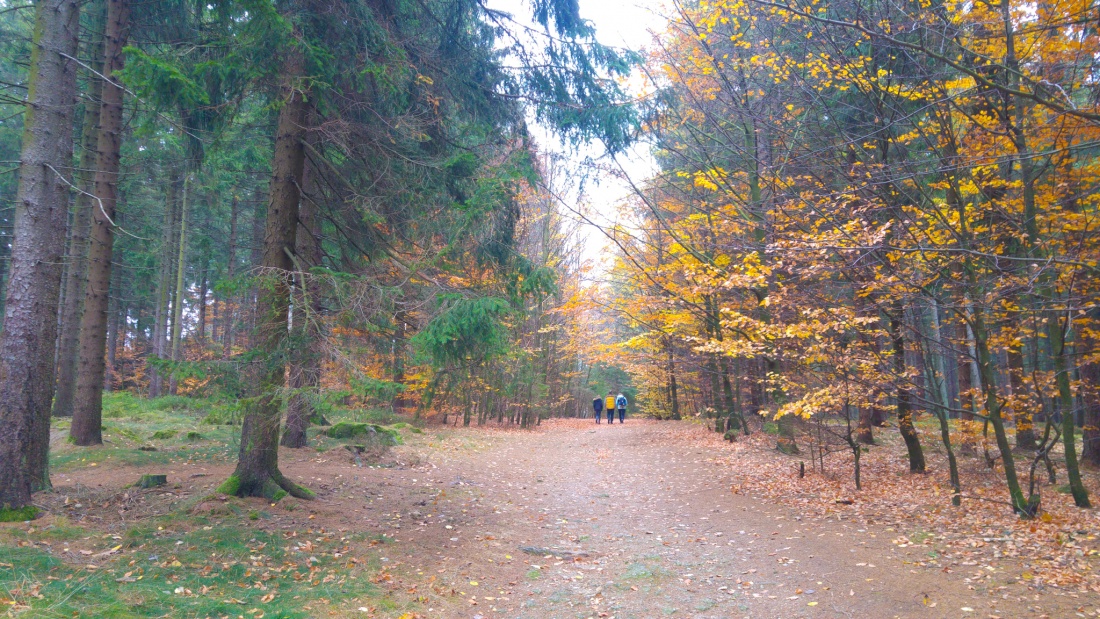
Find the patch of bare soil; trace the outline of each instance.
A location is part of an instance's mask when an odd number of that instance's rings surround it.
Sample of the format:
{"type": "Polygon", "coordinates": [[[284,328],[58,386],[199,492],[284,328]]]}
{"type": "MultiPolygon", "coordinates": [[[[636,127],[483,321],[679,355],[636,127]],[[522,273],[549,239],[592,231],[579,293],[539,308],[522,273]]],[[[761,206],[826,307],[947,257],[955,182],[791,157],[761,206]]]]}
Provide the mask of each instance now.
{"type": "MultiPolygon", "coordinates": [[[[1024,577],[1027,562],[1020,557],[964,554],[927,530],[928,524],[831,507],[799,504],[800,497],[766,495],[757,476],[771,457],[763,443],[728,445],[696,425],[628,419],[626,424],[596,425],[590,421],[551,421],[536,431],[430,429],[392,452],[384,466],[371,468],[341,448],[321,454],[309,449],[281,451],[282,471],[320,493],[312,503],[287,499],[275,506],[256,500],[244,503],[266,513],[255,525],[263,528],[324,530],[356,535],[350,552],[378,567],[370,580],[388,590],[396,605],[391,608],[364,607],[336,612],[337,616],[567,619],[572,618],[746,617],[757,618],[840,617],[1051,617],[1098,616],[1100,599],[1087,591],[1042,585],[1024,577]]],[[[49,509],[114,531],[136,518],[182,508],[217,514],[219,499],[199,501],[232,470],[229,465],[179,464],[164,467],[169,478],[169,488],[135,492],[121,487],[138,479],[136,470],[80,471],[57,480],[49,509]]],[[[790,461],[775,460],[775,478],[791,478],[790,461]]],[[[1082,552],[1081,567],[1094,570],[1093,557],[1082,552]]]]}

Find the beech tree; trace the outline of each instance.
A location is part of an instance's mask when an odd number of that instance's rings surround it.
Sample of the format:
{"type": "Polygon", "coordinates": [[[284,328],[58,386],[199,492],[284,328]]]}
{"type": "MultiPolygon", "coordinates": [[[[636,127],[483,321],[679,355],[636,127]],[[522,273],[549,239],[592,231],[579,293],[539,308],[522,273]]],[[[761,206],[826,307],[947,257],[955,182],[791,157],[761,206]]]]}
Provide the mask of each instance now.
{"type": "MultiPolygon", "coordinates": [[[[662,168],[634,200],[643,235],[617,234],[622,254],[616,270],[629,293],[617,309],[635,334],[625,345],[638,350],[660,350],[672,335],[698,368],[691,377],[708,396],[708,415],[723,418],[728,408],[712,356],[757,365],[748,390],[753,407],[779,428],[780,444],[793,439],[793,420],[840,420],[832,425],[850,430],[849,417],[856,415],[865,442],[878,412],[892,407],[907,449],[910,473],[924,472],[925,464],[915,418],[924,411],[937,417],[957,504],[960,494],[955,448],[1002,465],[1011,508],[1027,518],[1036,515],[1041,497],[1024,489],[1010,437],[1015,423],[1017,445],[1044,457],[1051,444],[1038,448],[1029,412],[1044,406],[1045,437],[1057,423],[1071,489],[1078,506],[1089,505],[1077,464],[1077,417],[1096,387],[1079,379],[1092,362],[1094,346],[1089,312],[1096,295],[1091,191],[1095,158],[1087,144],[1097,129],[1096,101],[1087,85],[1098,40],[1082,4],[1067,3],[934,6],[712,0],[679,4],[649,67],[658,91],[649,126],[662,168]]],[[[634,369],[645,383],[664,375],[634,369]]]]}

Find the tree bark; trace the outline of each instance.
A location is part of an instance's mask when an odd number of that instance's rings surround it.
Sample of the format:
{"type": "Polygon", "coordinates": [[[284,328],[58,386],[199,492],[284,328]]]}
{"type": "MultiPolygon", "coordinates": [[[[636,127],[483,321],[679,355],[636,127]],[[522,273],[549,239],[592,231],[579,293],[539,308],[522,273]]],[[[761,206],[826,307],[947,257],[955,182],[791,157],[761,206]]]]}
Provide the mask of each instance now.
{"type": "Polygon", "coordinates": [[[105,392],[113,391],[113,386],[116,363],[117,347],[122,319],[124,313],[120,296],[119,278],[115,274],[112,278],[112,290],[108,307],[107,351],[103,387],[105,392]]]}
{"type": "MultiPolygon", "coordinates": [[[[235,290],[234,282],[236,262],[236,254],[238,239],[238,223],[239,201],[235,194],[231,202],[230,227],[226,278],[230,283],[231,289],[235,290]]],[[[228,360],[231,355],[233,342],[234,312],[234,303],[236,299],[236,294],[230,292],[223,301],[223,309],[222,313],[223,331],[222,335],[223,349],[222,356],[223,360],[228,360]]]]}
{"type": "MultiPolygon", "coordinates": [[[[295,253],[297,261],[298,298],[294,300],[293,321],[291,336],[292,348],[290,370],[290,383],[291,393],[287,402],[286,425],[281,441],[282,446],[293,448],[305,447],[308,443],[307,432],[313,413],[313,403],[317,395],[321,374],[319,344],[317,287],[305,271],[321,262],[320,233],[315,203],[306,198],[300,200],[295,240],[295,253]]],[[[303,165],[303,187],[309,187],[310,168],[303,165]]]]}
{"type": "MultiPolygon", "coordinates": [[[[263,267],[264,241],[266,214],[267,200],[260,200],[260,191],[257,191],[253,215],[251,235],[251,247],[249,265],[254,276],[263,267]]],[[[242,317],[245,321],[245,347],[251,348],[257,345],[257,330],[261,315],[257,315],[260,290],[255,284],[255,277],[253,277],[253,285],[249,288],[247,301],[241,301],[241,307],[248,306],[247,313],[242,310],[242,317]]]]}
{"type": "Polygon", "coordinates": [[[1062,312],[1050,311],[1047,320],[1047,328],[1055,370],[1055,376],[1059,399],[1059,407],[1062,413],[1062,438],[1069,485],[1076,507],[1089,508],[1091,504],[1080,473],[1075,441],[1075,399],[1070,383],[1071,363],[1067,352],[1066,333],[1072,325],[1072,312],[1062,312]],[[1066,318],[1064,328],[1058,313],[1063,313],[1066,318]]]}
{"type": "MultiPolygon", "coordinates": [[[[778,436],[776,445],[776,449],[782,453],[789,455],[795,455],[801,453],[796,441],[796,427],[797,419],[792,415],[784,415],[777,420],[778,436]]],[[[778,373],[778,361],[769,357],[766,361],[765,381],[770,380],[770,376],[778,373]]],[[[776,395],[782,397],[782,392],[779,391],[780,387],[776,386],[776,395]]]]}
{"type": "MultiPolygon", "coordinates": [[[[154,315],[153,338],[153,355],[164,360],[167,349],[167,335],[169,304],[170,297],[169,290],[171,278],[171,257],[174,237],[178,184],[174,177],[169,179],[166,195],[165,220],[160,252],[160,261],[154,315]]],[[[150,367],[150,378],[149,396],[154,398],[164,395],[164,381],[160,371],[155,367],[150,367]]]]}
{"type": "Polygon", "coordinates": [[[124,61],[122,50],[129,36],[129,0],[107,0],[107,19],[104,34],[104,76],[109,80],[103,83],[94,195],[98,197],[93,211],[88,258],[88,279],[85,292],[84,310],[80,327],[80,356],[70,437],[76,445],[85,446],[102,444],[102,396],[105,368],[104,361],[107,332],[114,235],[114,219],[117,204],[123,105],[123,86],[113,77],[122,70],[124,61]]]}
{"type": "Polygon", "coordinates": [[[974,384],[972,368],[974,363],[974,355],[970,352],[973,348],[969,328],[963,321],[958,324],[958,340],[967,352],[961,355],[957,365],[958,385],[960,406],[962,410],[961,417],[965,422],[974,420],[973,412],[975,409],[974,384]]]}
{"type": "Polygon", "coordinates": [[[904,316],[904,308],[897,301],[889,317],[890,333],[893,350],[893,362],[895,377],[897,381],[896,392],[896,401],[899,430],[906,445],[911,473],[925,473],[926,466],[922,448],[914,425],[910,391],[908,385],[908,375],[905,357],[905,342],[902,330],[902,320],[904,316]]]}
{"type": "Polygon", "coordinates": [[[857,426],[856,437],[857,442],[868,445],[874,444],[873,429],[873,419],[875,407],[865,405],[859,408],[859,417],[857,426]]]}
{"type": "Polygon", "coordinates": [[[197,341],[201,344],[205,346],[207,322],[207,314],[208,306],[207,302],[208,284],[208,277],[209,271],[208,267],[204,267],[201,277],[196,301],[198,305],[198,322],[195,334],[197,341]]]}
{"type": "MultiPolygon", "coordinates": [[[[182,198],[180,210],[180,226],[177,244],[178,253],[177,257],[175,291],[174,295],[170,357],[173,362],[180,362],[182,354],[182,344],[183,308],[186,291],[185,285],[187,246],[187,217],[190,183],[190,175],[184,177],[182,198]]],[[[177,380],[174,372],[169,381],[169,393],[175,396],[177,389],[177,380]]]]}
{"type": "Polygon", "coordinates": [[[1083,444],[1082,459],[1086,465],[1096,468],[1100,468],[1100,403],[1098,399],[1096,390],[1100,385],[1100,364],[1090,363],[1081,367],[1080,372],[1083,382],[1088,386],[1083,395],[1085,406],[1082,432],[1083,438],[1083,444]]]}
{"type": "Polygon", "coordinates": [[[267,214],[263,247],[263,276],[271,281],[262,287],[256,310],[260,320],[258,332],[260,357],[263,362],[259,384],[259,394],[249,406],[243,421],[238,463],[235,472],[219,489],[226,494],[277,498],[285,493],[304,498],[312,498],[312,493],[286,479],[278,469],[278,454],[280,411],[286,374],[288,317],[293,264],[289,256],[294,248],[300,198],[299,188],[304,168],[304,144],[308,106],[303,89],[304,60],[298,52],[292,50],[285,61],[281,91],[283,106],[280,111],[276,136],[270,201],[267,214]]]}
{"type": "Polygon", "coordinates": [[[76,77],[76,64],[69,59],[76,54],[79,22],[79,4],[73,0],[40,0],[35,3],[35,20],[19,177],[13,225],[13,239],[5,301],[4,329],[0,337],[0,509],[19,509],[29,506],[33,491],[49,488],[48,465],[49,425],[54,383],[57,317],[69,200],[69,183],[60,174],[71,168],[76,77]]]}
{"type": "MultiPolygon", "coordinates": [[[[1015,465],[1001,413],[1002,402],[997,390],[992,357],[989,345],[989,333],[985,323],[983,309],[975,306],[970,313],[973,327],[971,328],[978,366],[981,373],[980,379],[981,391],[985,397],[984,410],[994,431],[995,438],[1005,471],[1005,477],[1014,511],[1033,518],[1035,514],[1029,512],[1029,502],[1024,496],[1018,478],[1015,465]]],[[[974,282],[973,269],[968,263],[966,266],[971,288],[976,288],[974,282]]]]}
{"type": "Polygon", "coordinates": [[[1015,425],[1016,448],[1031,451],[1038,449],[1037,439],[1034,429],[1032,412],[1019,405],[1021,397],[1025,390],[1023,379],[1024,368],[1022,350],[1010,346],[1008,350],[1009,379],[1014,403],[1011,412],[1015,425]]]}
{"type": "Polygon", "coordinates": [[[680,420],[681,418],[675,360],[672,344],[666,337],[667,365],[667,370],[669,378],[669,387],[671,407],[670,416],[671,420],[680,420]]]}
{"type": "MultiPolygon", "coordinates": [[[[67,266],[63,285],[64,297],[61,314],[58,354],[57,385],[53,405],[53,417],[71,417],[76,384],[76,370],[78,365],[80,324],[83,310],[87,270],[88,236],[92,210],[96,205],[90,194],[94,193],[94,169],[96,164],[101,103],[102,81],[99,75],[89,71],[81,141],[80,169],[76,175],[81,192],[76,195],[71,225],[66,261],[67,266]]],[[[106,3],[99,1],[92,4],[90,26],[92,37],[87,47],[88,64],[94,72],[103,72],[103,33],[106,16],[106,3]]]]}

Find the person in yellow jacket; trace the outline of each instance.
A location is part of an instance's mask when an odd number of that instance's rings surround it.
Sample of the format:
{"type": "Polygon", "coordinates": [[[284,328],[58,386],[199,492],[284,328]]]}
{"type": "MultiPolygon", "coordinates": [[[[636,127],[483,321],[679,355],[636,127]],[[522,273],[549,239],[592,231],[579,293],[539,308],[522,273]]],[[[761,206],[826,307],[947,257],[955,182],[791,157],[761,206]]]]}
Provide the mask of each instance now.
{"type": "Polygon", "coordinates": [[[608,416],[608,424],[613,423],[614,419],[615,397],[610,390],[609,390],[604,403],[604,407],[606,411],[609,411],[608,416]]]}

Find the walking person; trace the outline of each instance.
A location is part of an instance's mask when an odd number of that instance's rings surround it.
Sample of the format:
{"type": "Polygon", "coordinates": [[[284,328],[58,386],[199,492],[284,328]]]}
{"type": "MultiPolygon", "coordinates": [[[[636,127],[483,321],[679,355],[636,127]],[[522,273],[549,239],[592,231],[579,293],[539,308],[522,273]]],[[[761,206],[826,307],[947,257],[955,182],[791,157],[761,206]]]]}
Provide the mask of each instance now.
{"type": "Polygon", "coordinates": [[[609,424],[612,424],[614,420],[615,397],[610,390],[609,390],[604,403],[604,407],[607,412],[607,419],[609,424]]]}
{"type": "Polygon", "coordinates": [[[619,393],[615,400],[615,407],[617,411],[620,423],[620,424],[624,423],[625,416],[627,404],[627,400],[625,396],[621,393],[619,393]]]}
{"type": "MultiPolygon", "coordinates": [[[[603,399],[598,396],[592,402],[594,413],[596,424],[600,424],[601,418],[601,413],[603,409],[604,405],[603,399]]],[[[613,413],[612,413],[611,409],[608,409],[608,416],[609,422],[613,413]]]]}

